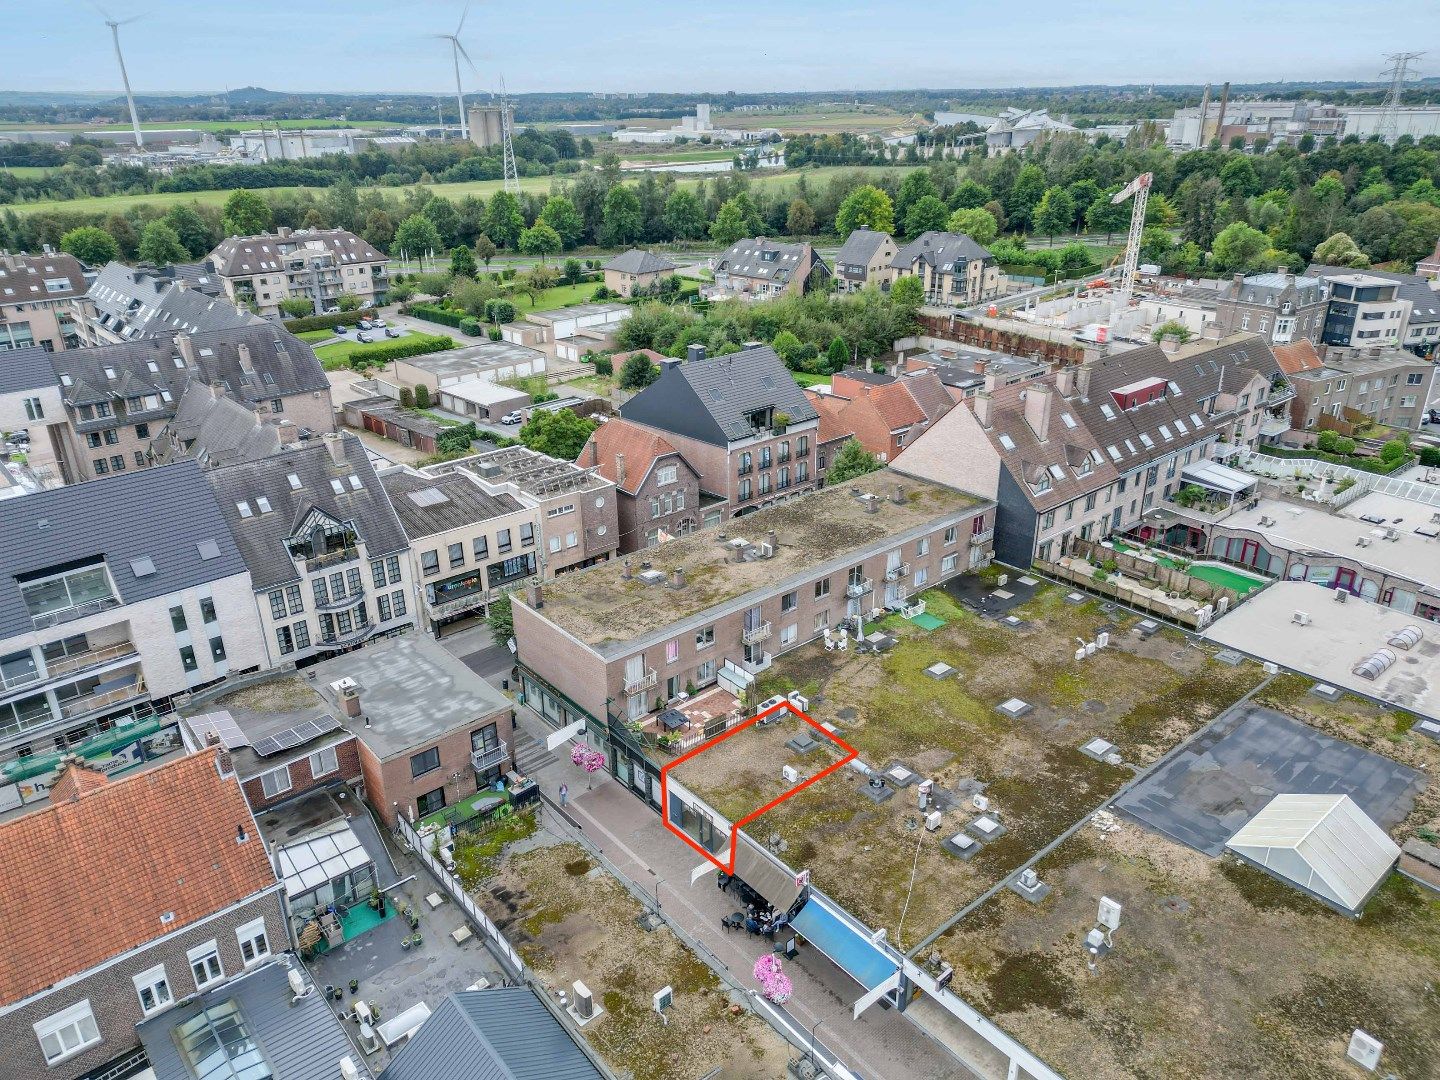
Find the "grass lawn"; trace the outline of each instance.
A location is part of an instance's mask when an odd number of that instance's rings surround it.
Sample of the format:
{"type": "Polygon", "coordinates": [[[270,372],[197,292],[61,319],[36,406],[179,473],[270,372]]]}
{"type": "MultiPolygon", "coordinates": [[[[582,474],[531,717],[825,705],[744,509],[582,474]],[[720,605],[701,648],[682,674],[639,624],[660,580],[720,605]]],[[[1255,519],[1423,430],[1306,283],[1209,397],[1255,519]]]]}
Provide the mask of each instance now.
{"type": "Polygon", "coordinates": [[[318,329],[314,330],[304,331],[294,335],[303,340],[309,342],[324,341],[334,337],[338,336],[333,330],[327,329],[318,329]]]}
{"type": "MultiPolygon", "coordinates": [[[[350,357],[357,355],[362,355],[383,349],[395,343],[392,339],[382,339],[367,343],[359,343],[352,341],[342,341],[314,349],[316,356],[320,359],[325,370],[338,370],[350,366],[350,357]]],[[[436,347],[429,351],[441,351],[445,337],[438,335],[406,335],[411,336],[429,337],[436,347]]]]}
{"type": "Polygon", "coordinates": [[[807,373],[803,372],[792,372],[792,376],[797,384],[802,387],[810,387],[819,384],[827,383],[831,380],[831,376],[807,373]]]}
{"type": "Polygon", "coordinates": [[[536,302],[532,303],[530,296],[517,290],[511,290],[510,298],[516,305],[517,309],[526,311],[539,310],[547,310],[591,302],[595,290],[599,287],[599,283],[589,282],[572,285],[560,285],[544,291],[540,293],[536,302]]]}
{"type": "Polygon", "coordinates": [[[4,166],[0,171],[8,172],[19,178],[38,178],[59,171],[59,167],[30,166],[4,166]]]}

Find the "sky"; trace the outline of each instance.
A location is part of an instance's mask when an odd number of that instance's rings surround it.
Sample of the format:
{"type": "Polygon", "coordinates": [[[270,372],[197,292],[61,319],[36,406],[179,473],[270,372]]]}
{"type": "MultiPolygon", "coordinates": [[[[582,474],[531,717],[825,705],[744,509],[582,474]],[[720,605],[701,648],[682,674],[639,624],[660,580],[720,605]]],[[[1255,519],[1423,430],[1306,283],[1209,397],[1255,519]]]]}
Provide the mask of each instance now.
{"type": "MultiPolygon", "coordinates": [[[[530,0],[476,0],[460,35],[479,72],[461,68],[467,93],[494,90],[502,72],[511,91],[678,92],[863,90],[1291,80],[1378,80],[1387,52],[1431,48],[1418,65],[1424,75],[1440,74],[1440,2],[1421,0],[1030,0],[1023,4],[972,0],[530,0]]],[[[138,91],[213,90],[252,85],[291,91],[454,93],[448,43],[426,36],[453,32],[466,5],[458,0],[99,0],[115,18],[143,17],[120,29],[132,86],[138,91]]],[[[98,10],[81,0],[0,0],[6,41],[1,90],[115,90],[120,83],[108,31],[98,10]]]]}

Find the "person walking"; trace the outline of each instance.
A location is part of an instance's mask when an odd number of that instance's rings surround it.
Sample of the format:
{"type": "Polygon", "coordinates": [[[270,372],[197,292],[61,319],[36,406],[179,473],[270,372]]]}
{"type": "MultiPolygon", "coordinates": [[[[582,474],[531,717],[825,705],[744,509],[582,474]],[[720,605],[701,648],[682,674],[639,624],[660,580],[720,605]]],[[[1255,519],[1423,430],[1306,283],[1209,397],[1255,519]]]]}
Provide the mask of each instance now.
{"type": "Polygon", "coordinates": [[[563,783],[562,783],[559,789],[560,804],[563,809],[567,804],[568,796],[568,785],[563,783]]]}

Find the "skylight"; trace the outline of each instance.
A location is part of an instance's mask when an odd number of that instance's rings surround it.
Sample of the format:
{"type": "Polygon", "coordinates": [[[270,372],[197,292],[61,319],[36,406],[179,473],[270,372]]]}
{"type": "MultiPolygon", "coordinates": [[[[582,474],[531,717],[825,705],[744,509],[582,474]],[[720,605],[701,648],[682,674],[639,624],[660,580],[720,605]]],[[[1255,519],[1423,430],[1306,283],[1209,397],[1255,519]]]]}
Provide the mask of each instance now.
{"type": "Polygon", "coordinates": [[[1167,441],[1171,441],[1173,438],[1171,431],[1167,425],[1161,424],[1158,429],[1163,438],[1167,441]]]}
{"type": "Polygon", "coordinates": [[[1067,412],[1061,412],[1060,417],[1066,427],[1072,429],[1076,428],[1077,424],[1072,415],[1067,412]]]}
{"type": "Polygon", "coordinates": [[[267,513],[271,511],[272,507],[267,497],[261,496],[256,499],[256,505],[261,513],[267,513]]]}
{"type": "Polygon", "coordinates": [[[301,480],[296,473],[290,473],[287,477],[289,485],[292,490],[299,490],[302,486],[301,480]]]}
{"type": "Polygon", "coordinates": [[[1050,464],[1047,469],[1056,480],[1063,479],[1064,474],[1062,468],[1057,464],[1050,464]]]}
{"type": "Polygon", "coordinates": [[[1143,445],[1148,449],[1154,448],[1155,444],[1150,436],[1145,433],[1140,433],[1139,438],[1143,445]]]}
{"type": "Polygon", "coordinates": [[[1132,441],[1128,438],[1124,440],[1124,444],[1131,454],[1138,454],[1138,450],[1132,441]]]}
{"type": "Polygon", "coordinates": [[[242,519],[247,519],[253,516],[253,511],[248,501],[242,501],[236,503],[238,511],[242,519]]]}
{"type": "Polygon", "coordinates": [[[1167,382],[1168,390],[1174,395],[1179,396],[1182,392],[1178,384],[1175,381],[1171,380],[1167,382]]]}
{"type": "Polygon", "coordinates": [[[1183,420],[1177,417],[1174,421],[1175,426],[1178,431],[1183,434],[1188,433],[1188,430],[1183,420]]]}
{"type": "Polygon", "coordinates": [[[349,478],[350,487],[354,490],[361,490],[363,486],[361,479],[355,474],[351,474],[349,478]]]}
{"type": "Polygon", "coordinates": [[[999,434],[999,441],[1006,450],[1014,450],[1016,446],[1012,438],[1007,434],[999,434]]]}
{"type": "Polygon", "coordinates": [[[1116,415],[1110,404],[1102,402],[1100,405],[1100,409],[1107,420],[1114,420],[1116,415]]]}
{"type": "Polygon", "coordinates": [[[340,494],[344,493],[344,484],[339,478],[332,478],[330,482],[333,493],[340,494]]]}
{"type": "Polygon", "coordinates": [[[1203,427],[1203,422],[1197,413],[1192,412],[1190,415],[1190,419],[1193,425],[1198,429],[1203,427]]]}

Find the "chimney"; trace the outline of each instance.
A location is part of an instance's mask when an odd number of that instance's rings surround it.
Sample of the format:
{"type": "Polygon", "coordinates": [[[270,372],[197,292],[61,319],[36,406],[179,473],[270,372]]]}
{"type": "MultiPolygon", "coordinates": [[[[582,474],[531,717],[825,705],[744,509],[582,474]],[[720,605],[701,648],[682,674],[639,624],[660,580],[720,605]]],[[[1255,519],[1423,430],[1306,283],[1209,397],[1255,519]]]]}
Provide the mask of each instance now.
{"type": "Polygon", "coordinates": [[[57,777],[51,784],[49,793],[52,804],[76,801],[84,793],[107,784],[109,779],[104,773],[92,768],[78,755],[70,754],[62,759],[57,777]]]}
{"type": "Polygon", "coordinates": [[[1162,351],[1168,355],[1173,355],[1179,352],[1183,344],[1177,335],[1168,334],[1163,337],[1159,343],[1162,351]]]}
{"type": "Polygon", "coordinates": [[[874,515],[878,513],[880,500],[877,496],[870,494],[862,495],[865,505],[865,513],[874,515]]]}
{"type": "Polygon", "coordinates": [[[222,778],[227,778],[234,773],[231,751],[223,746],[219,734],[212,730],[205,733],[205,743],[207,748],[215,748],[217,752],[215,761],[217,772],[222,778]]]}
{"type": "Polygon", "coordinates": [[[282,445],[292,445],[298,441],[298,428],[292,420],[287,417],[279,420],[276,424],[279,440],[282,445]]]}
{"type": "Polygon", "coordinates": [[[598,442],[592,437],[587,442],[586,447],[590,452],[590,467],[598,467],[600,463],[598,442]]]}
{"type": "Polygon", "coordinates": [[[277,236],[281,238],[286,238],[292,235],[292,231],[290,227],[282,226],[277,229],[277,236]]]}
{"type": "Polygon", "coordinates": [[[1039,442],[1043,443],[1048,441],[1048,431],[1051,420],[1053,393],[1052,388],[1047,384],[1036,382],[1028,387],[1025,394],[1024,413],[1025,419],[1039,442]]]}
{"type": "Polygon", "coordinates": [[[1087,365],[1082,365],[1076,369],[1076,391],[1082,399],[1088,399],[1089,390],[1091,378],[1091,368],[1087,365]]]}
{"type": "Polygon", "coordinates": [[[543,590],[539,577],[532,577],[526,584],[526,598],[528,606],[537,611],[543,608],[543,590]]]}
{"type": "Polygon", "coordinates": [[[906,501],[906,497],[905,488],[900,484],[895,484],[890,500],[897,505],[905,505],[906,501]]]}
{"type": "Polygon", "coordinates": [[[1233,296],[1238,297],[1243,284],[1244,274],[1240,272],[1235,272],[1232,277],[1233,291],[1233,296]]]}
{"type": "Polygon", "coordinates": [[[633,576],[631,561],[628,557],[623,560],[622,567],[622,580],[631,581],[633,576]]]}
{"type": "Polygon", "coordinates": [[[332,461],[336,465],[344,465],[346,461],[344,439],[344,434],[337,432],[327,432],[322,435],[322,439],[332,461]]]}
{"type": "Polygon", "coordinates": [[[770,547],[772,554],[778,550],[778,536],[776,531],[772,529],[767,531],[766,538],[766,542],[770,547]]]}
{"type": "Polygon", "coordinates": [[[618,452],[615,457],[616,486],[624,490],[627,476],[624,455],[618,452]]]}
{"type": "Polygon", "coordinates": [[[686,361],[699,361],[706,359],[706,349],[704,345],[700,344],[690,344],[687,348],[686,361]]]}
{"type": "Polygon", "coordinates": [[[670,585],[673,589],[681,589],[685,587],[686,583],[686,577],[684,567],[676,567],[672,569],[670,585]]]}
{"type": "Polygon", "coordinates": [[[344,713],[349,718],[354,719],[359,718],[362,714],[361,702],[358,687],[348,684],[341,687],[339,693],[339,702],[344,713]]]}
{"type": "Polygon", "coordinates": [[[975,417],[982,427],[988,430],[991,426],[991,411],[992,399],[989,390],[982,390],[975,395],[972,406],[975,417]]]}
{"type": "Polygon", "coordinates": [[[174,339],[175,345],[180,354],[187,364],[194,363],[195,357],[193,342],[191,336],[187,333],[177,333],[174,339]]]}
{"type": "Polygon", "coordinates": [[[990,362],[988,358],[978,357],[973,360],[973,373],[980,375],[985,375],[988,369],[990,362]]]}
{"type": "Polygon", "coordinates": [[[237,345],[237,351],[239,363],[242,371],[247,374],[254,374],[254,369],[250,349],[247,343],[242,342],[237,345]]]}
{"type": "Polygon", "coordinates": [[[1071,366],[1067,365],[1060,368],[1056,374],[1056,389],[1062,398],[1071,398],[1075,392],[1075,369],[1071,366]]]}

